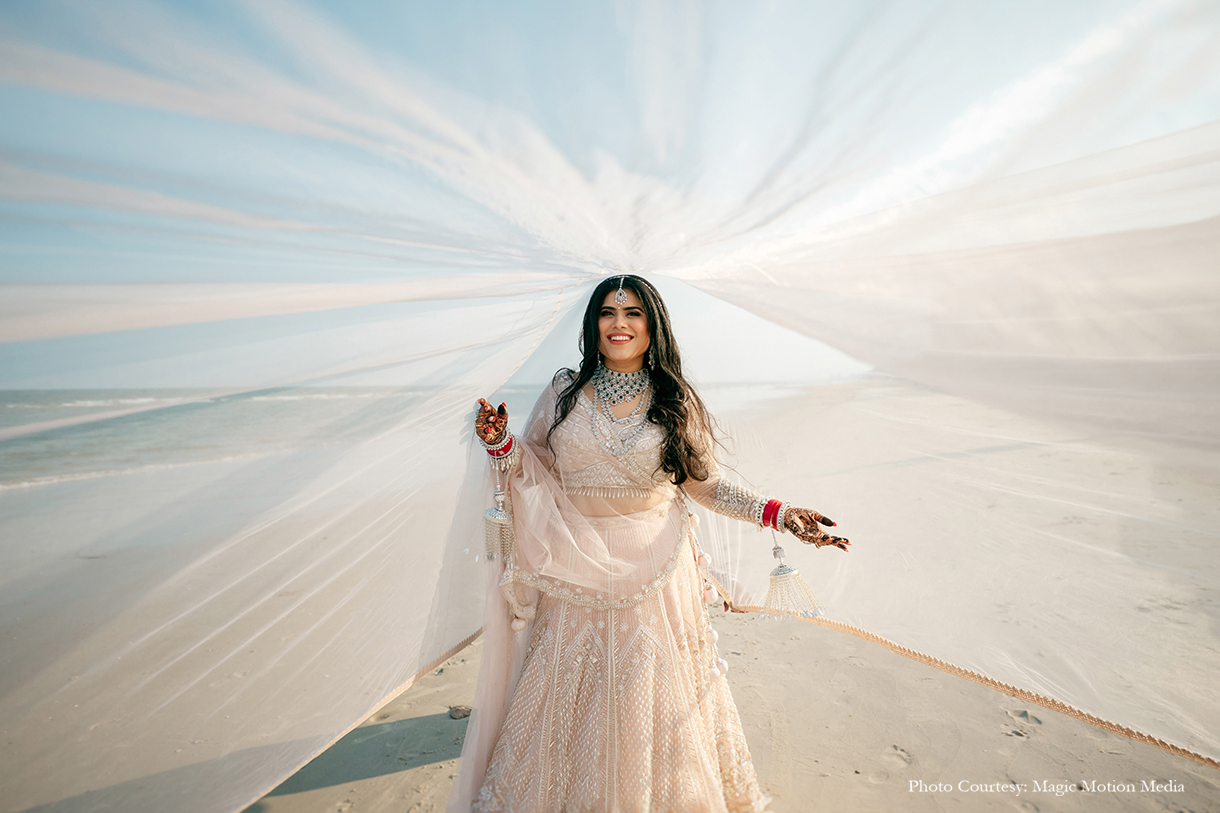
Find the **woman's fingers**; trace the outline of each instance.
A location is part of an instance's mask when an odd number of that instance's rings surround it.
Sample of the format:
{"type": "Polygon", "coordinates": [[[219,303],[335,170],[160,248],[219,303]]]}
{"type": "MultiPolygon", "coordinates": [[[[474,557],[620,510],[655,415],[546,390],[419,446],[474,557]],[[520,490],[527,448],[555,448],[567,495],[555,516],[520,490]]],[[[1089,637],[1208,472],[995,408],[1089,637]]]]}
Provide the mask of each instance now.
{"type": "Polygon", "coordinates": [[[486,437],[491,437],[497,435],[502,424],[507,420],[506,405],[502,403],[498,411],[485,399],[479,398],[477,402],[478,406],[478,412],[475,418],[476,431],[480,432],[486,437]]]}
{"type": "Polygon", "coordinates": [[[829,527],[836,527],[836,522],[816,511],[810,510],[808,512],[812,517],[815,522],[820,523],[829,527]]]}
{"type": "Polygon", "coordinates": [[[819,523],[828,527],[837,527],[837,523],[827,517],[816,511],[811,509],[798,508],[796,509],[790,509],[788,516],[793,520],[795,524],[802,528],[809,526],[815,527],[819,523]]]}
{"type": "Polygon", "coordinates": [[[479,408],[479,412],[476,419],[480,419],[488,421],[507,420],[507,411],[506,404],[502,402],[498,408],[493,408],[489,402],[482,398],[477,401],[479,408]]]}
{"type": "Polygon", "coordinates": [[[494,407],[484,398],[478,398],[477,403],[477,411],[474,421],[476,434],[490,443],[501,437],[507,428],[508,417],[506,404],[502,402],[498,409],[494,407]]]}
{"type": "Polygon", "coordinates": [[[487,419],[487,423],[489,427],[487,434],[498,433],[507,423],[507,413],[506,404],[502,402],[498,409],[494,410],[488,405],[489,414],[487,419]]]}
{"type": "MultiPolygon", "coordinates": [[[[806,527],[802,516],[798,514],[792,517],[793,521],[791,529],[796,536],[806,543],[821,547],[831,545],[846,551],[850,543],[846,538],[829,535],[819,529],[814,525],[806,527]]],[[[812,515],[817,516],[816,512],[808,512],[812,515]]]]}

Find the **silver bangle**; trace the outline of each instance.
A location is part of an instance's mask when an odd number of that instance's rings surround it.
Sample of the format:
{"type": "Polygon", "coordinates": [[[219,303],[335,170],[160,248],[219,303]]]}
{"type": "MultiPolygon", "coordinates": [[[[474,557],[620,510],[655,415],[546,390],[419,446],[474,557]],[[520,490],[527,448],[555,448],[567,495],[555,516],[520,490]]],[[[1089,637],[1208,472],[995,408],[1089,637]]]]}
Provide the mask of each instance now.
{"type": "Polygon", "coordinates": [[[514,443],[510,451],[506,454],[498,456],[489,456],[489,460],[492,468],[502,472],[508,472],[515,468],[516,463],[519,457],[519,443],[514,443]]]}
{"type": "Polygon", "coordinates": [[[781,504],[781,505],[777,512],[776,521],[777,530],[781,533],[786,532],[785,521],[785,516],[792,503],[786,502],[781,504]]]}

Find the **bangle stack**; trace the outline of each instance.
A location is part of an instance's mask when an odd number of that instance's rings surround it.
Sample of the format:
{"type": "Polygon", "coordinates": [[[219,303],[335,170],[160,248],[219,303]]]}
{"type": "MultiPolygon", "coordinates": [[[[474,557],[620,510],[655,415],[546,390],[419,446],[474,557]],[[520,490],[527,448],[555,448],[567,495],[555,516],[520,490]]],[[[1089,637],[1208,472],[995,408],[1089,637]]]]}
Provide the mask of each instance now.
{"type": "Polygon", "coordinates": [[[785,529],[784,524],[784,516],[789,508],[791,503],[784,503],[775,499],[769,499],[761,506],[758,518],[758,526],[768,528],[783,533],[785,529]]]}
{"type": "Polygon", "coordinates": [[[517,447],[514,436],[506,430],[503,438],[497,443],[489,443],[479,436],[479,439],[489,455],[491,465],[499,471],[509,471],[515,463],[517,455],[517,447]]]}
{"type": "Polygon", "coordinates": [[[716,495],[709,508],[723,515],[746,522],[752,522],[760,530],[767,528],[781,532],[785,531],[784,521],[791,504],[772,499],[768,499],[752,491],[721,478],[717,484],[716,495]]]}

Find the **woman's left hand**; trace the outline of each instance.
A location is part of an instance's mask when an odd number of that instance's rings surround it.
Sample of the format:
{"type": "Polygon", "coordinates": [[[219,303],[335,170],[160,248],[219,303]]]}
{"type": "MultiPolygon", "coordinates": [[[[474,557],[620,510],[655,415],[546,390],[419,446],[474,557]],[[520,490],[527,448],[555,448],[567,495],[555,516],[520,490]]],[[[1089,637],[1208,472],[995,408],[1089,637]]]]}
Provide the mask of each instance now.
{"type": "Polygon", "coordinates": [[[479,409],[474,421],[476,434],[487,443],[495,444],[502,440],[507,429],[508,419],[506,404],[502,403],[497,411],[489,402],[481,397],[478,401],[479,409]]]}
{"type": "Polygon", "coordinates": [[[850,542],[845,538],[829,535],[818,527],[819,523],[829,527],[836,527],[836,523],[823,515],[811,509],[793,507],[788,509],[784,516],[784,527],[799,539],[808,544],[812,544],[818,547],[832,545],[847,552],[850,542]]]}

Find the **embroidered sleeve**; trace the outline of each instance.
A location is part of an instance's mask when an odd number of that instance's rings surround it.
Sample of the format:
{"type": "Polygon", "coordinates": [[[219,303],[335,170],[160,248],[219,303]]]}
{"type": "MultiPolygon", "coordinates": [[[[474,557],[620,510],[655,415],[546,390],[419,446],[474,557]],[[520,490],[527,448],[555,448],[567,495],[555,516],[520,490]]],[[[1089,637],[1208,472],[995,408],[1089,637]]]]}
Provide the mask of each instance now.
{"type": "Polygon", "coordinates": [[[711,510],[729,517],[761,526],[763,509],[767,501],[765,497],[747,488],[729,481],[722,477],[716,483],[715,496],[706,506],[711,510]]]}
{"type": "Polygon", "coordinates": [[[688,480],[683,486],[688,495],[699,504],[712,511],[740,521],[749,522],[761,527],[763,523],[763,513],[768,501],[766,497],[724,477],[719,467],[713,464],[708,479],[701,481],[688,480]]]}

